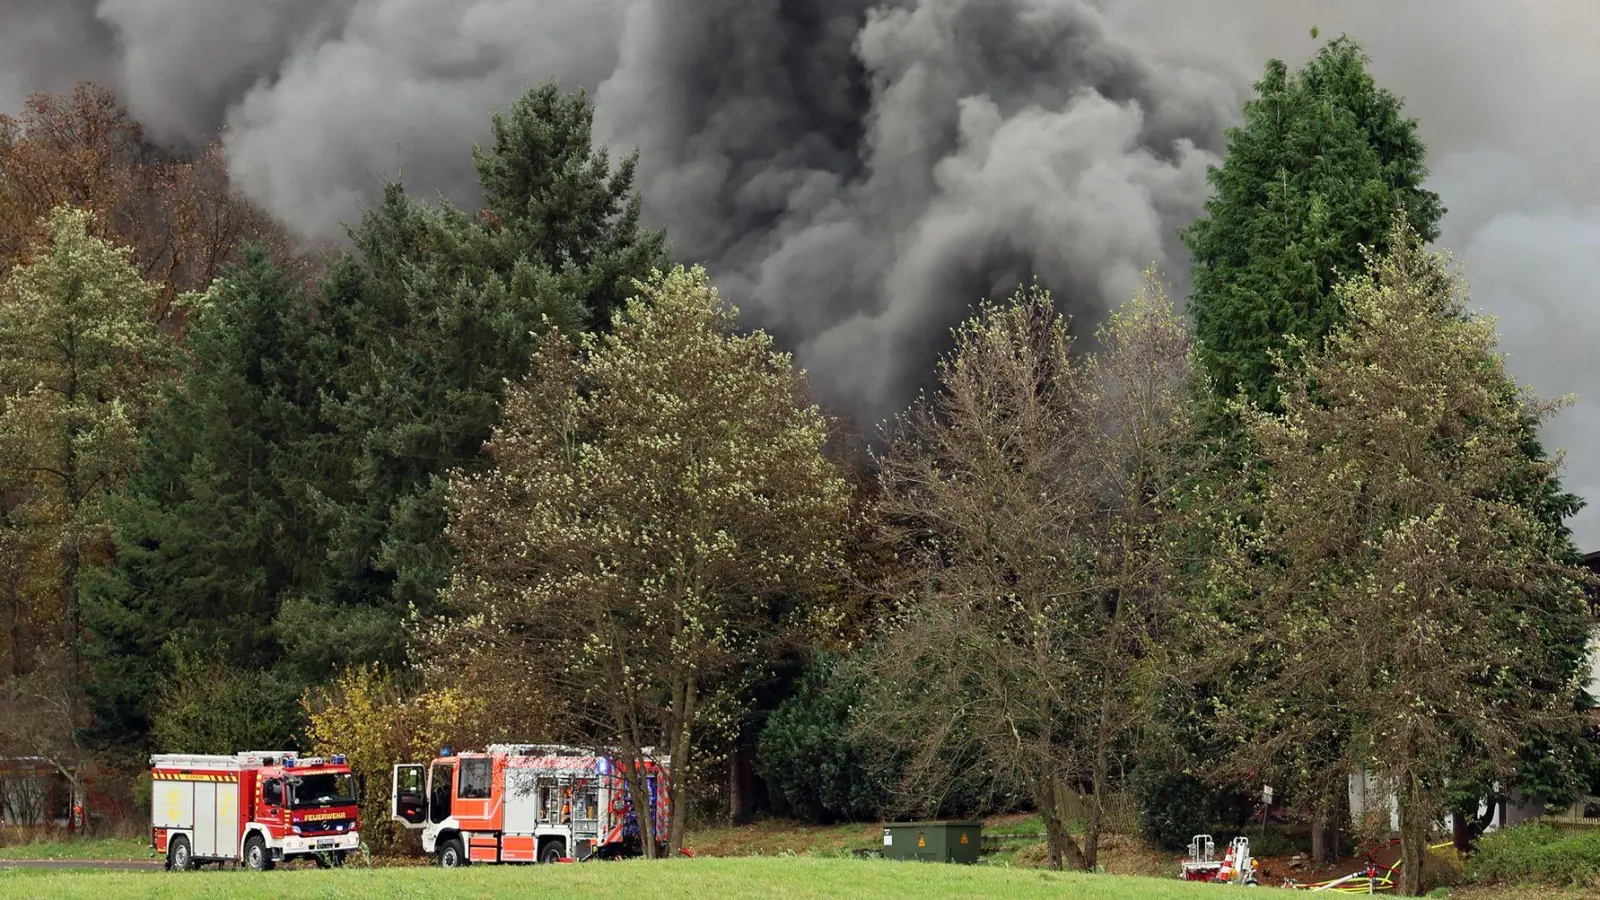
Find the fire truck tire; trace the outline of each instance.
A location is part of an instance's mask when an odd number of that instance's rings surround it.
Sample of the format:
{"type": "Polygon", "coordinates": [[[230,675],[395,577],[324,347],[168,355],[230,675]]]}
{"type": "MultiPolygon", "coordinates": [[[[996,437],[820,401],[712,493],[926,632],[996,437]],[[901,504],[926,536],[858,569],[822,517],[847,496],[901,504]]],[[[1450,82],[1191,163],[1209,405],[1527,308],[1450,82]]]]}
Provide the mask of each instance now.
{"type": "Polygon", "coordinates": [[[193,871],[196,867],[187,837],[179,835],[171,840],[168,850],[167,869],[175,871],[193,871]]]}
{"type": "Polygon", "coordinates": [[[274,868],[274,863],[261,835],[257,833],[249,836],[246,840],[243,854],[246,867],[256,871],[267,871],[274,868]]]}
{"type": "Polygon", "coordinates": [[[437,855],[438,864],[442,867],[449,868],[465,866],[468,862],[465,852],[464,845],[460,838],[452,838],[441,842],[438,846],[437,855]]]}
{"type": "Polygon", "coordinates": [[[565,856],[565,846],[564,841],[558,839],[547,842],[541,849],[539,855],[539,862],[546,864],[558,863],[565,856]]]}

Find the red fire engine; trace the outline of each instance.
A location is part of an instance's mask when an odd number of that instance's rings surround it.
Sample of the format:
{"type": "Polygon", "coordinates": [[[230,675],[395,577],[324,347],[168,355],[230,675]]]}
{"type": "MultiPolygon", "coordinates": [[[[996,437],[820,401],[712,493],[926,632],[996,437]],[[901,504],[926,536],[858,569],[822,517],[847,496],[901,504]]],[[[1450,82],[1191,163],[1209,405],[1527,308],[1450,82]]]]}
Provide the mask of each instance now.
{"type": "Polygon", "coordinates": [[[349,852],[360,847],[358,811],[354,780],[343,756],[327,759],[298,757],[293,751],[254,751],[231,755],[164,754],[152,756],[152,847],[171,870],[190,870],[208,862],[242,862],[251,869],[265,870],[286,859],[311,858],[320,866],[341,865],[349,852]]]}
{"type": "Polygon", "coordinates": [[[624,776],[625,767],[603,752],[553,745],[491,745],[485,752],[452,754],[447,747],[428,766],[407,764],[394,766],[391,816],[411,829],[420,829],[424,852],[435,856],[440,866],[453,867],[475,863],[541,863],[636,856],[643,852],[636,810],[647,807],[656,836],[666,833],[670,761],[658,758],[642,764],[649,803],[635,804],[624,776]]]}

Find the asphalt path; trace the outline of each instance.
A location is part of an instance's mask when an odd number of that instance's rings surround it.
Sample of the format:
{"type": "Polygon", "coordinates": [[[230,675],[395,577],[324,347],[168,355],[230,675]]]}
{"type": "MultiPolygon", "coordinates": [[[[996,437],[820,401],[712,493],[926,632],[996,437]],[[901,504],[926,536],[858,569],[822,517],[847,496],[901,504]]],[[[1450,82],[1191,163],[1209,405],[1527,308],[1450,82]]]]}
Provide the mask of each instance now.
{"type": "Polygon", "coordinates": [[[160,871],[164,864],[158,860],[129,861],[107,860],[30,859],[0,859],[0,868],[17,868],[55,870],[85,869],[115,871],[160,871]]]}

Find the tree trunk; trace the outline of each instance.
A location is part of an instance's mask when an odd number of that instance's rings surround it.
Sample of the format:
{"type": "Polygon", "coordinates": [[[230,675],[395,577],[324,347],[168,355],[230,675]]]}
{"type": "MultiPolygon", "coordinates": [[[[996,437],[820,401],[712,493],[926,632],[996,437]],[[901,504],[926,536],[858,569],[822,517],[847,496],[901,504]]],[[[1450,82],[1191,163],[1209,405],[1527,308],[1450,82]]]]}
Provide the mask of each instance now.
{"type": "Polygon", "coordinates": [[[1329,864],[1337,862],[1339,854],[1339,829],[1338,812],[1341,806],[1338,791],[1331,791],[1317,800],[1313,814],[1312,837],[1312,861],[1316,864],[1329,864]]]}
{"type": "Polygon", "coordinates": [[[1102,745],[1097,752],[1095,763],[1094,780],[1087,819],[1083,853],[1085,869],[1092,871],[1097,867],[1098,857],[1098,844],[1104,816],[1104,786],[1108,777],[1108,749],[1103,740],[1102,745]]]}
{"type": "Polygon", "coordinates": [[[22,603],[18,582],[20,577],[14,571],[7,576],[7,589],[8,613],[7,630],[10,654],[10,671],[13,676],[21,677],[26,671],[23,648],[22,603]]]}
{"type": "MultiPolygon", "coordinates": [[[[79,436],[79,426],[69,419],[62,462],[62,475],[65,510],[64,533],[60,548],[62,568],[60,593],[63,622],[62,635],[67,649],[70,668],[69,677],[74,685],[81,684],[81,672],[79,571],[81,567],[81,547],[76,516],[85,498],[80,486],[76,442],[79,436]]],[[[79,391],[75,333],[69,330],[67,341],[71,375],[65,395],[68,409],[74,404],[79,391]]]]}
{"type": "Polygon", "coordinates": [[[656,859],[656,838],[647,780],[644,771],[642,750],[637,739],[629,737],[628,742],[633,745],[623,748],[627,761],[624,776],[630,797],[632,811],[640,832],[641,852],[646,859],[656,859]]]}
{"type": "Polygon", "coordinates": [[[669,749],[670,759],[670,771],[669,782],[671,786],[667,843],[667,852],[670,857],[681,849],[688,806],[692,731],[697,699],[697,679],[690,673],[683,681],[681,704],[675,704],[673,732],[669,749]]]}
{"type": "Polygon", "coordinates": [[[1083,854],[1069,833],[1064,807],[1065,786],[1057,776],[1047,775],[1042,780],[1042,787],[1036,790],[1035,802],[1039,809],[1046,828],[1049,850],[1049,867],[1054,870],[1072,869],[1077,870],[1085,869],[1083,854]]]}
{"type": "Polygon", "coordinates": [[[1428,823],[1424,812],[1420,787],[1414,775],[1407,774],[1401,777],[1402,788],[1398,796],[1400,819],[1401,861],[1397,890],[1401,895],[1419,896],[1422,892],[1425,859],[1427,852],[1427,837],[1428,823]]]}
{"type": "Polygon", "coordinates": [[[1457,851],[1464,854],[1471,851],[1471,836],[1469,830],[1469,819],[1476,816],[1477,810],[1473,809],[1469,811],[1466,803],[1462,803],[1452,810],[1452,839],[1454,847],[1457,851]]]}
{"type": "MultiPolygon", "coordinates": [[[[1329,862],[1327,850],[1327,833],[1322,813],[1318,811],[1313,813],[1311,832],[1312,843],[1311,852],[1311,862],[1315,865],[1329,862]]],[[[1317,807],[1320,809],[1320,802],[1317,807]]]]}
{"type": "Polygon", "coordinates": [[[63,621],[62,636],[67,649],[70,666],[70,677],[76,683],[80,676],[81,670],[79,573],[81,566],[81,550],[76,536],[68,536],[61,544],[62,579],[60,593],[63,621]]]}
{"type": "Polygon", "coordinates": [[[1479,809],[1482,804],[1482,800],[1463,801],[1452,813],[1453,826],[1452,835],[1454,847],[1459,853],[1466,854],[1472,852],[1473,845],[1482,833],[1485,821],[1493,817],[1497,800],[1491,795],[1487,800],[1488,814],[1480,819],[1479,809]]]}
{"type": "Polygon", "coordinates": [[[749,752],[742,747],[733,751],[729,758],[728,770],[729,822],[733,825],[744,824],[752,810],[755,798],[752,782],[752,765],[749,752]]]}

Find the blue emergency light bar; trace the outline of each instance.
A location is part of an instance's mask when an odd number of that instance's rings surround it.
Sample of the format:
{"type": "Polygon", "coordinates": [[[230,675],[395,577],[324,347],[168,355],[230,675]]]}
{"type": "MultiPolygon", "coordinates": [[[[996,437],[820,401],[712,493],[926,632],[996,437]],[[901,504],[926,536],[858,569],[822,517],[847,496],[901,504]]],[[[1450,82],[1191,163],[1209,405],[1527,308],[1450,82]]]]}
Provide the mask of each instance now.
{"type": "Polygon", "coordinates": [[[451,755],[451,749],[447,746],[441,748],[440,753],[440,757],[447,757],[451,755]]]}
{"type": "Polygon", "coordinates": [[[336,754],[331,758],[334,765],[344,765],[346,761],[346,758],[344,754],[336,754]]]}

